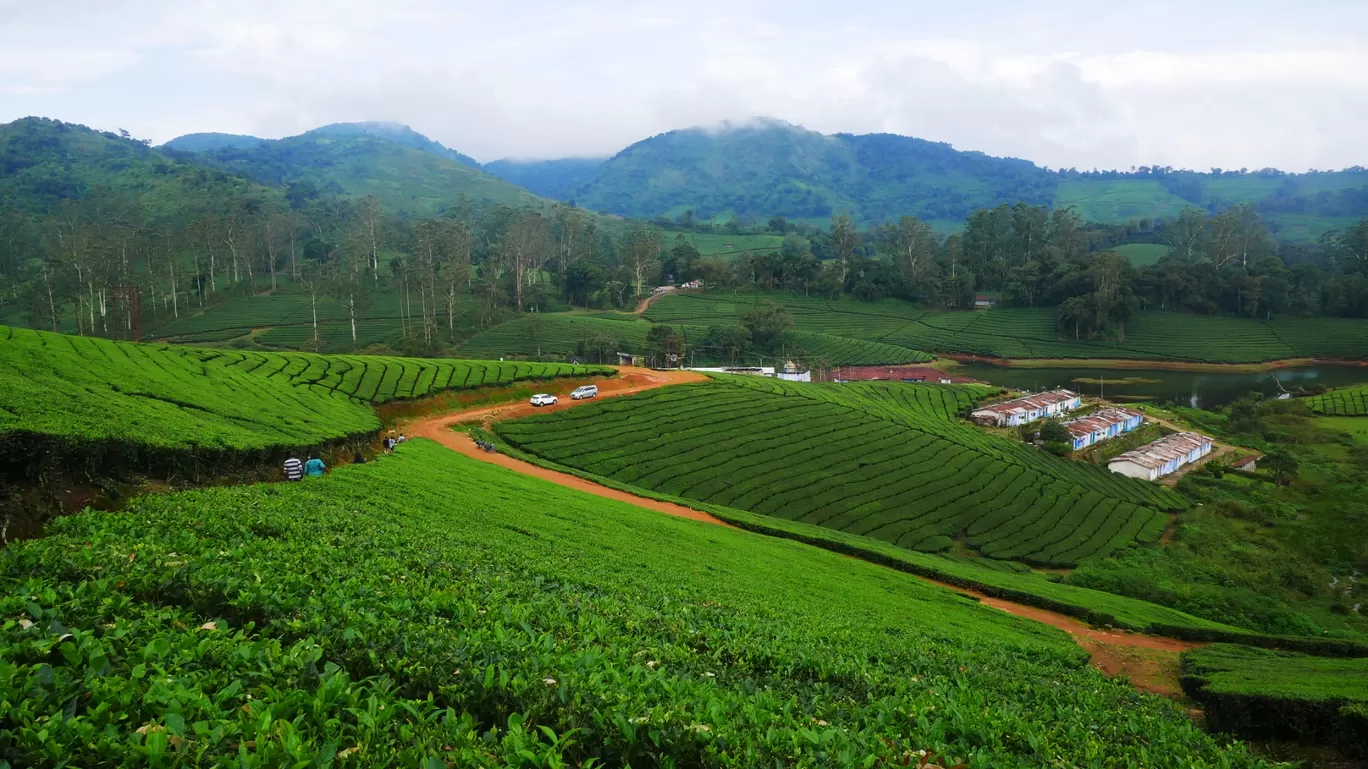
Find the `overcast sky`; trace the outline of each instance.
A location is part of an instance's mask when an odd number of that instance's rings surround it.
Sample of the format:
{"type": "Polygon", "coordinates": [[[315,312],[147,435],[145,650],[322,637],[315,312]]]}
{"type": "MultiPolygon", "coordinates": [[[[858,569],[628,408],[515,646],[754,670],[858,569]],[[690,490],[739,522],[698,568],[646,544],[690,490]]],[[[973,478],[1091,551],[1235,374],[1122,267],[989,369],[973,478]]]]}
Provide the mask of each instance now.
{"type": "Polygon", "coordinates": [[[1368,0],[1127,0],[920,2],[909,0],[680,0],[443,2],[439,0],[66,0],[58,3],[0,0],[0,122],[31,114],[129,132],[159,143],[188,132],[215,131],[281,137],[334,121],[396,120],[478,159],[610,154],[635,141],[669,129],[768,115],[824,132],[891,132],[948,142],[959,148],[1027,158],[1051,167],[1120,168],[1154,163],[1202,169],[1276,166],[1290,170],[1368,165],[1368,0]]]}

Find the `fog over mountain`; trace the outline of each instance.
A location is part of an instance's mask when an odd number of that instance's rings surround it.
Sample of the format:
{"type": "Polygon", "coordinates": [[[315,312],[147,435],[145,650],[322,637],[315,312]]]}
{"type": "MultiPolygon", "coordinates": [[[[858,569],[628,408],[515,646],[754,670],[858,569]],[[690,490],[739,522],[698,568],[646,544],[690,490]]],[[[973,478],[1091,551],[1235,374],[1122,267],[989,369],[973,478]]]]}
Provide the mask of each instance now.
{"type": "Polygon", "coordinates": [[[773,115],[823,133],[897,133],[1053,167],[1120,168],[1154,163],[1195,168],[1339,168],[1365,162],[1368,146],[1368,5],[1321,0],[1293,9],[1275,2],[1143,0],[1112,7],[1077,0],[959,5],[873,1],[840,4],[702,1],[690,4],[596,0],[571,7],[542,0],[510,6],[412,0],[403,3],[246,0],[228,5],[183,4],[160,0],[113,4],[74,0],[58,11],[51,6],[11,3],[0,31],[0,122],[36,113],[130,133],[159,143],[184,134],[212,131],[279,139],[330,123],[384,119],[397,121],[482,162],[508,157],[552,158],[609,155],[645,136],[750,115],[773,115]]]}

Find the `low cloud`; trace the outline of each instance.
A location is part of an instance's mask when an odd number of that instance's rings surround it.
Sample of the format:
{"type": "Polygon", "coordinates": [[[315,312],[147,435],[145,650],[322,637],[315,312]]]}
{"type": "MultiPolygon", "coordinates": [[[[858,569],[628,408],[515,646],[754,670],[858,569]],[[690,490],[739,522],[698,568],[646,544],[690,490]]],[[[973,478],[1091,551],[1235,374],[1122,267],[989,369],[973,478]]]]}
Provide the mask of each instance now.
{"type": "Polygon", "coordinates": [[[1327,3],[1316,15],[1272,3],[1212,1],[1195,8],[1166,0],[1142,0],[1123,9],[1099,9],[1081,0],[950,8],[888,2],[856,2],[837,11],[796,3],[701,1],[688,5],[600,0],[570,7],[548,1],[493,5],[432,0],[193,3],[147,0],[107,3],[73,0],[59,9],[27,5],[0,32],[0,121],[37,113],[105,128],[122,127],[159,142],[190,131],[224,131],[283,137],[332,121],[397,120],[479,159],[609,154],[640,138],[676,128],[769,116],[825,132],[895,132],[951,143],[959,148],[1027,158],[1051,167],[1120,168],[1152,163],[1191,167],[1337,167],[1365,163],[1368,152],[1368,13],[1356,4],[1327,3]],[[1186,23],[1155,26],[1181,12],[1186,23]]]}

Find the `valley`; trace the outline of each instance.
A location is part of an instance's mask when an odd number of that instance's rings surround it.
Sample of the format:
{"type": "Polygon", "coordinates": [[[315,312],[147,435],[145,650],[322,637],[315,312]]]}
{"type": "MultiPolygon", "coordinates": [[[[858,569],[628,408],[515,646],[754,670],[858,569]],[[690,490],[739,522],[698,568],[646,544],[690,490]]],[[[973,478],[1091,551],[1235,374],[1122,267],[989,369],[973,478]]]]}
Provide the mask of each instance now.
{"type": "Polygon", "coordinates": [[[608,158],[481,162],[398,123],[335,123],[282,139],[198,132],[162,144],[32,117],[0,126],[0,755],[5,765],[696,766],[1278,766],[1268,753],[1365,759],[1368,521],[1360,496],[1368,480],[1368,284],[1361,172],[1058,171],[894,134],[821,134],[778,121],[658,134],[608,158]],[[1187,432],[1215,449],[1131,478],[1114,463],[1187,432]],[[977,410],[1060,387],[1082,396],[1065,412],[983,420],[977,410]],[[1126,430],[1072,433],[1069,420],[1120,414],[1126,430]],[[317,473],[287,481],[285,460],[310,458],[317,473]],[[592,382],[599,396],[575,402],[568,393],[592,382]]]}

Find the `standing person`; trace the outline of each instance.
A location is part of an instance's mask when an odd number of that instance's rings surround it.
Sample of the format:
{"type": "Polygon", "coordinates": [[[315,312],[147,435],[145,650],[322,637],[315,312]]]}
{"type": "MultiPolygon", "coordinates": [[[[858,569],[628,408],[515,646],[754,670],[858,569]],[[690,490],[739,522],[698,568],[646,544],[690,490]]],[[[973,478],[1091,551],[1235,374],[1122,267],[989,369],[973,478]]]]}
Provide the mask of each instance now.
{"type": "Polygon", "coordinates": [[[304,474],[304,464],[292,453],[284,464],[284,474],[288,481],[300,481],[304,474]]]}
{"type": "Polygon", "coordinates": [[[307,477],[323,477],[325,468],[323,461],[319,458],[311,456],[304,465],[304,472],[307,477]]]}

